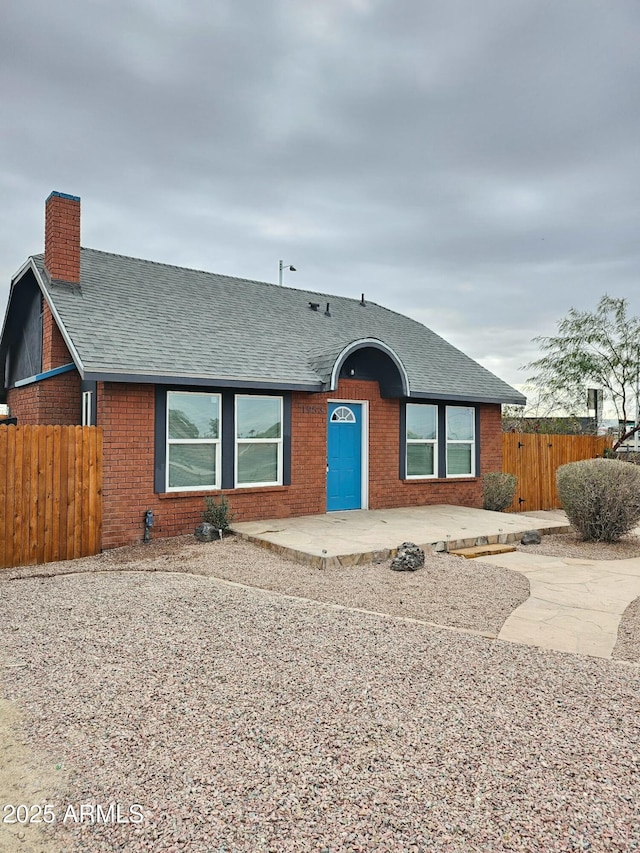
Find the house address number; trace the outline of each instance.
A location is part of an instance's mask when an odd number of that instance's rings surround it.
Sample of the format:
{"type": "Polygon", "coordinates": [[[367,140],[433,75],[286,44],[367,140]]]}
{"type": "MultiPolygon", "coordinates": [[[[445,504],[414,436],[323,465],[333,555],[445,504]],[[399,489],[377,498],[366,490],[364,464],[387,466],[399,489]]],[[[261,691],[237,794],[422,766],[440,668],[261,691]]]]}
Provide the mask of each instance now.
{"type": "Polygon", "coordinates": [[[325,407],[320,405],[316,405],[300,404],[300,411],[305,414],[325,414],[325,407]]]}

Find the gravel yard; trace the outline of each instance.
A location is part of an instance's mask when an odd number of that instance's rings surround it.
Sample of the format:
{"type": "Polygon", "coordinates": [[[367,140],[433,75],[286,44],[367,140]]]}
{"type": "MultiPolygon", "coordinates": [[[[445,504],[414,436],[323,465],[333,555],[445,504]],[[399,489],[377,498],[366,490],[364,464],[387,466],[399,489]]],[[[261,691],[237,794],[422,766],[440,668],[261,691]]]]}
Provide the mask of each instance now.
{"type": "Polygon", "coordinates": [[[624,660],[638,664],[640,661],[640,598],[637,598],[628,605],[622,617],[618,630],[618,638],[612,656],[617,659],[624,660]]]}
{"type": "Polygon", "coordinates": [[[14,570],[10,576],[15,577],[71,571],[109,571],[127,568],[187,572],[217,577],[239,583],[324,602],[423,620],[497,635],[507,616],[529,596],[529,581],[519,573],[449,555],[426,555],[424,569],[417,572],[391,572],[388,562],[355,567],[320,570],[282,558],[275,553],[232,536],[218,542],[202,544],[188,536],[169,540],[157,540],[150,544],[112,550],[94,557],[63,563],[14,570]]]}
{"type": "Polygon", "coordinates": [[[376,610],[397,607],[400,614],[455,624],[455,595],[466,582],[478,597],[463,597],[459,625],[492,632],[506,616],[508,581],[522,576],[502,570],[489,577],[471,561],[436,556],[416,575],[391,573],[386,564],[366,568],[365,578],[345,581],[327,571],[310,587],[310,570],[234,539],[203,546],[186,539],[109,552],[97,558],[3,573],[0,583],[0,694],[21,715],[3,728],[21,747],[11,758],[21,768],[10,794],[53,804],[56,817],[42,841],[27,828],[23,842],[0,832],[0,851],[93,853],[279,851],[624,851],[640,849],[640,673],[635,666],[518,646],[402,620],[333,608],[217,581],[216,574],[242,582],[327,601],[332,583],[345,604],[376,610]],[[83,803],[142,807],[143,823],[96,824],[61,821],[68,805],[83,803]],[[419,585],[421,576],[442,607],[438,616],[419,585]],[[493,598],[501,599],[487,620],[481,613],[493,598]],[[424,602],[412,613],[407,596],[424,602]]]}
{"type": "Polygon", "coordinates": [[[634,535],[628,535],[616,542],[609,543],[603,542],[583,542],[575,532],[561,534],[551,534],[543,536],[541,545],[517,545],[518,550],[530,553],[536,553],[553,556],[566,557],[573,557],[597,560],[613,560],[640,557],[640,536],[634,535]]]}

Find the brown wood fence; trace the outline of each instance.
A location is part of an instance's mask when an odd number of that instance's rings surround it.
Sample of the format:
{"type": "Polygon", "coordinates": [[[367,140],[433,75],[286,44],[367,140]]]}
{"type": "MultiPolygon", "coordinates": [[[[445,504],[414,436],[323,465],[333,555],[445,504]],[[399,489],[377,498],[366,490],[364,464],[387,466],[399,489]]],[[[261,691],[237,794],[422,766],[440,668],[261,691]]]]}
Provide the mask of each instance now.
{"type": "Polygon", "coordinates": [[[0,568],[36,564],[93,555],[101,550],[102,508],[102,429],[97,427],[38,425],[34,426],[0,426],[0,568]]]}
{"type": "Polygon", "coordinates": [[[518,479],[515,499],[508,512],[560,509],[556,486],[556,471],[562,464],[602,456],[606,448],[612,446],[612,438],[605,436],[570,435],[516,433],[503,433],[503,471],[513,473],[518,479]]]}

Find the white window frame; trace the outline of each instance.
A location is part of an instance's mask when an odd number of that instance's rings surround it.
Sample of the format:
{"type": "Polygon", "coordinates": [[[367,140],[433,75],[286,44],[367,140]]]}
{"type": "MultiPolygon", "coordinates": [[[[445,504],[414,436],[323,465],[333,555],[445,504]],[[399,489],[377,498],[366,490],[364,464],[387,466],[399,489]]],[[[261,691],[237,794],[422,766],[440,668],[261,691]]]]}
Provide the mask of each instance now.
{"type": "Polygon", "coordinates": [[[222,419],[222,395],[218,393],[170,390],[166,395],[166,435],[165,488],[167,492],[194,492],[219,490],[221,481],[221,455],[222,419]],[[214,439],[210,438],[170,439],[169,432],[170,396],[192,396],[218,397],[218,438],[214,439]],[[215,465],[216,469],[216,483],[204,485],[169,486],[170,459],[169,450],[171,445],[183,445],[206,444],[212,444],[216,445],[215,465]]]}
{"type": "Polygon", "coordinates": [[[330,421],[336,423],[356,423],[356,417],[352,409],[348,406],[340,406],[334,410],[330,417],[330,421]],[[339,412],[340,414],[342,409],[349,413],[347,416],[335,417],[339,412]]]}
{"type": "Polygon", "coordinates": [[[236,394],[234,398],[234,487],[240,489],[258,488],[272,486],[279,486],[283,484],[283,443],[284,421],[284,401],[282,395],[260,395],[236,394]],[[238,438],[238,403],[239,399],[249,399],[253,400],[260,399],[278,400],[280,407],[280,435],[279,439],[271,438],[238,438]],[[273,481],[243,483],[239,482],[238,471],[238,458],[239,446],[243,444],[275,444],[277,448],[277,480],[273,481]]]}
{"type": "Polygon", "coordinates": [[[84,391],[82,394],[82,418],[81,422],[83,426],[93,426],[92,417],[93,391],[84,391]]]}
{"type": "Polygon", "coordinates": [[[447,478],[467,478],[476,476],[476,409],[472,406],[446,406],[445,421],[445,465],[447,469],[447,478]],[[449,411],[456,409],[468,409],[472,414],[472,439],[456,440],[458,439],[449,439],[448,435],[449,411]],[[460,474],[450,474],[448,470],[448,447],[453,444],[464,445],[471,445],[471,472],[460,474]]]}
{"type": "Polygon", "coordinates": [[[439,408],[436,404],[407,403],[405,407],[405,478],[413,480],[436,479],[438,476],[439,454],[438,446],[439,408]],[[415,407],[429,406],[435,410],[435,415],[436,433],[434,439],[408,439],[407,414],[408,406],[417,406],[415,407]],[[434,449],[434,474],[416,474],[410,475],[408,472],[408,448],[410,444],[413,445],[424,445],[431,444],[434,449]]]}

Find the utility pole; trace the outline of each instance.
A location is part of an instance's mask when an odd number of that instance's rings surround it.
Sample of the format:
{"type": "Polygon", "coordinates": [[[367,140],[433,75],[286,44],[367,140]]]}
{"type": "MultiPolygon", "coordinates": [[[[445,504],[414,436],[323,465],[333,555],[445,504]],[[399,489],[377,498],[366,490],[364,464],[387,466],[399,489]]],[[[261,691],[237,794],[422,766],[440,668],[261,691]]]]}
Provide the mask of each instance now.
{"type": "Polygon", "coordinates": [[[639,356],[639,361],[636,376],[636,403],[635,420],[634,425],[636,429],[634,435],[634,453],[638,454],[640,442],[638,431],[638,427],[640,420],[640,353],[639,356]]]}

